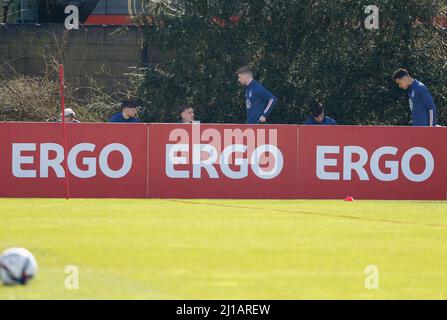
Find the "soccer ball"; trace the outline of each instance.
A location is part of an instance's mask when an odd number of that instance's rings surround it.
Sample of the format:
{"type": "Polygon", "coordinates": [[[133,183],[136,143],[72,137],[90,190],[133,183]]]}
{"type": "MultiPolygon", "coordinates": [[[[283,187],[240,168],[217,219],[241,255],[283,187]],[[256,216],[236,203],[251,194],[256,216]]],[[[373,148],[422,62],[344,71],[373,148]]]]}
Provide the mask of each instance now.
{"type": "Polygon", "coordinates": [[[15,285],[25,285],[36,275],[38,268],[36,260],[32,254],[28,250],[21,248],[12,248],[3,252],[0,256],[0,279],[3,284],[8,286],[15,285]]]}

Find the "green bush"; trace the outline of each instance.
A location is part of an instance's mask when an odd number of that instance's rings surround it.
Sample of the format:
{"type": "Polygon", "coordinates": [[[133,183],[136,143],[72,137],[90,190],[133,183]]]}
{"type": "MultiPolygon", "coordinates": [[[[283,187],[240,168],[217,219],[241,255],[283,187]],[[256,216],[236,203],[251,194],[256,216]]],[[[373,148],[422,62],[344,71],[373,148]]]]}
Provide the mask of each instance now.
{"type": "Polygon", "coordinates": [[[406,93],[396,87],[391,78],[393,71],[400,67],[408,68],[414,76],[425,83],[432,92],[439,109],[439,120],[447,124],[447,86],[445,77],[447,73],[447,32],[429,22],[445,10],[445,1],[421,0],[379,0],[374,2],[380,9],[380,29],[371,31],[364,28],[365,8],[372,1],[334,0],[292,1],[215,1],[204,10],[202,1],[186,1],[190,8],[199,5],[200,10],[186,10],[182,15],[160,14],[145,23],[145,42],[156,45],[161,51],[162,62],[147,68],[139,90],[147,104],[145,110],[145,120],[155,122],[177,121],[177,107],[182,104],[194,105],[199,120],[206,122],[245,122],[245,106],[243,90],[236,81],[235,72],[241,65],[248,64],[254,69],[256,77],[279,98],[279,104],[270,120],[274,123],[300,123],[308,117],[307,101],[315,96],[324,103],[328,112],[342,124],[385,125],[408,125],[410,116],[406,93]],[[236,24],[234,15],[241,18],[236,24]]]}

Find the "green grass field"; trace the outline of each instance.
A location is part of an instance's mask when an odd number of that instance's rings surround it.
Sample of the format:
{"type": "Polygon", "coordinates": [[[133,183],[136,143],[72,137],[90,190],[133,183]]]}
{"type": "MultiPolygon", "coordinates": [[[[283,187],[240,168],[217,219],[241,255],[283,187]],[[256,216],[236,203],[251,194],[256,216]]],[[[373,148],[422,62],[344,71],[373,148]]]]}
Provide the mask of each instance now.
{"type": "Polygon", "coordinates": [[[415,299],[447,299],[447,202],[407,202],[361,201],[350,203],[339,201],[219,201],[211,200],[189,201],[163,200],[86,200],[0,199],[0,250],[15,246],[27,247],[36,256],[40,269],[37,277],[26,287],[0,287],[0,299],[415,299]],[[369,264],[379,267],[379,290],[366,290],[364,283],[366,278],[365,269],[369,264]],[[67,264],[79,267],[79,290],[66,290],[65,285],[67,264]]]}

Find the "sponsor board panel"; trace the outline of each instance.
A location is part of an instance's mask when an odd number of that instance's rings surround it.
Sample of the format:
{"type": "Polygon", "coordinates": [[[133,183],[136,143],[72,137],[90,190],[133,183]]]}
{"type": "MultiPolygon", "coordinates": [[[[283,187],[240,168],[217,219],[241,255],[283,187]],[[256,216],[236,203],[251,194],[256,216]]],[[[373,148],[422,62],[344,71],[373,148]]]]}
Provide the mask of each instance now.
{"type": "Polygon", "coordinates": [[[150,147],[149,166],[149,196],[157,198],[221,198],[252,199],[292,199],[297,197],[297,126],[255,126],[233,125],[207,125],[195,124],[191,125],[151,124],[149,138],[150,147]]]}
{"type": "MultiPolygon", "coordinates": [[[[68,164],[70,169],[70,192],[72,197],[101,198],[141,198],[146,197],[169,198],[304,199],[338,199],[349,195],[361,199],[395,199],[446,200],[447,193],[447,128],[347,127],[251,126],[225,125],[193,125],[165,124],[135,125],[79,124],[69,126],[68,164]]],[[[65,197],[63,157],[63,132],[61,124],[39,123],[0,123],[0,197],[65,197]]]]}
{"type": "MultiPolygon", "coordinates": [[[[75,124],[69,124],[68,129],[68,157],[70,196],[88,198],[142,198],[147,196],[147,125],[75,124]]],[[[49,123],[0,123],[0,197],[65,197],[65,171],[63,163],[64,156],[63,139],[63,129],[61,124],[49,123]]]]}
{"type": "Polygon", "coordinates": [[[447,132],[445,128],[382,127],[357,127],[353,126],[333,127],[303,127],[299,128],[300,132],[299,145],[299,183],[307,187],[302,189],[301,198],[329,199],[350,196],[361,199],[387,199],[446,200],[447,178],[447,132]]]}

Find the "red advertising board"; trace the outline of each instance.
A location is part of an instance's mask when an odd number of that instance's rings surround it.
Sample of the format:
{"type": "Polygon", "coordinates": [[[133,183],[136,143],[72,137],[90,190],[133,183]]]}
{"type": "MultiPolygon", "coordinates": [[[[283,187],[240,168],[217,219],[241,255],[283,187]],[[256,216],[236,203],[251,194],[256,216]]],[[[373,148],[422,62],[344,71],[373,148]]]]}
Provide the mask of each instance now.
{"type": "Polygon", "coordinates": [[[151,197],[160,198],[237,198],[260,199],[288,199],[295,198],[297,194],[297,133],[296,126],[248,126],[226,125],[181,125],[151,124],[149,136],[150,151],[149,164],[149,193],[151,197]]]}
{"type": "MultiPolygon", "coordinates": [[[[340,199],[349,196],[361,199],[447,200],[447,128],[352,127],[348,126],[328,127],[277,126],[150,124],[125,125],[113,124],[68,124],[68,157],[70,196],[78,198],[223,198],[246,199],[340,199]]],[[[65,197],[65,175],[62,125],[53,123],[0,123],[0,197],[65,197]]]]}
{"type": "MultiPolygon", "coordinates": [[[[68,156],[70,196],[88,198],[143,198],[147,196],[147,125],[124,126],[105,124],[70,124],[68,128],[68,156]]],[[[63,132],[62,125],[51,123],[0,123],[0,197],[65,197],[64,171],[63,132]]]]}
{"type": "Polygon", "coordinates": [[[447,132],[445,128],[379,127],[360,127],[350,126],[328,127],[308,127],[299,127],[299,179],[298,183],[307,186],[302,191],[299,198],[336,199],[349,196],[361,199],[388,199],[445,200],[447,191],[447,132]]]}

